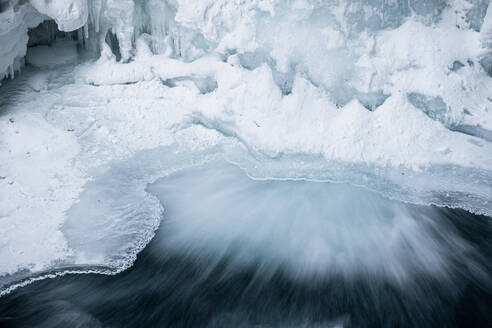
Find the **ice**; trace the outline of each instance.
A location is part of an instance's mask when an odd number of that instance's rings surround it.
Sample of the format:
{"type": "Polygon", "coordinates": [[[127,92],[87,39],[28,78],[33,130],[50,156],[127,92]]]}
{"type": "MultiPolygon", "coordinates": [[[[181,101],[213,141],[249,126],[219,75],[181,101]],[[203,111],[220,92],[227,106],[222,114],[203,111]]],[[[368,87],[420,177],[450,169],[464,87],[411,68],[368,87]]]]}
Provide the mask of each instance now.
{"type": "MultiPolygon", "coordinates": [[[[0,13],[0,77],[3,85],[0,90],[0,165],[1,171],[0,284],[13,286],[22,278],[47,276],[54,270],[93,270],[112,274],[128,267],[159,225],[161,205],[144,190],[148,183],[213,156],[224,156],[257,177],[343,181],[368,188],[385,197],[415,204],[457,207],[488,215],[492,215],[492,80],[490,76],[492,10],[486,1],[314,1],[235,0],[231,1],[86,0],[16,1],[2,2],[0,13]]],[[[407,271],[395,256],[397,271],[407,271]]],[[[414,238],[402,232],[403,239],[414,238]]]]}
{"type": "MultiPolygon", "coordinates": [[[[424,113],[432,119],[440,122],[450,130],[457,131],[484,139],[488,141],[492,141],[492,130],[484,129],[479,125],[473,126],[454,121],[450,116],[448,107],[441,97],[431,97],[418,93],[409,93],[407,96],[410,103],[417,108],[421,109],[424,113]]],[[[470,113],[465,110],[463,114],[470,115],[470,113]]]]}
{"type": "Polygon", "coordinates": [[[480,31],[484,22],[484,20],[489,2],[486,0],[479,0],[477,1],[470,1],[469,4],[470,6],[466,12],[466,16],[469,22],[470,28],[471,28],[477,31],[480,31]]]}
{"type": "Polygon", "coordinates": [[[31,8],[29,4],[23,3],[17,4],[17,1],[9,1],[0,11],[0,43],[2,46],[0,49],[0,80],[9,75],[13,78],[15,71],[19,70],[22,66],[28,42],[28,28],[37,26],[43,20],[41,15],[31,8]]]}
{"type": "Polygon", "coordinates": [[[414,106],[420,109],[427,115],[431,118],[440,122],[445,123],[447,108],[446,104],[441,97],[437,96],[438,97],[431,97],[418,93],[408,93],[407,96],[410,103],[414,106]]]}
{"type": "Polygon", "coordinates": [[[34,47],[30,47],[27,52],[26,57],[26,63],[36,67],[51,67],[60,65],[64,65],[76,62],[78,55],[76,48],[76,42],[69,40],[61,40],[55,44],[51,46],[41,45],[34,47]]]}
{"type": "Polygon", "coordinates": [[[481,56],[480,63],[487,73],[488,75],[492,77],[492,11],[491,6],[488,6],[486,14],[484,18],[482,27],[481,28],[481,36],[482,46],[485,50],[484,54],[481,56]]]}
{"type": "Polygon", "coordinates": [[[88,17],[88,13],[87,0],[67,0],[29,0],[30,4],[39,12],[52,18],[56,21],[58,28],[62,31],[72,31],[84,26],[86,24],[88,17]]]}
{"type": "Polygon", "coordinates": [[[49,46],[53,44],[56,40],[58,32],[57,26],[55,22],[51,20],[44,21],[35,28],[29,29],[28,33],[29,37],[29,41],[27,46],[30,47],[41,45],[49,46]]]}

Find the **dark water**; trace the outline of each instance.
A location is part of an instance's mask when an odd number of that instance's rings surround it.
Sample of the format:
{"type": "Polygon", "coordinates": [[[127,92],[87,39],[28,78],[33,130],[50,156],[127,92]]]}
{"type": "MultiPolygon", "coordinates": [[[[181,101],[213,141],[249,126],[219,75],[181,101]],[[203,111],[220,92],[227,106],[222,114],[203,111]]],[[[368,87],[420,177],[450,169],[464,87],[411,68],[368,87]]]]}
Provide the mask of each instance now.
{"type": "MultiPolygon", "coordinates": [[[[397,286],[377,277],[360,275],[351,277],[334,276],[322,282],[295,282],[280,270],[271,275],[262,276],[258,267],[253,265],[239,272],[230,272],[227,257],[212,265],[210,259],[184,258],[163,252],[157,239],[164,236],[159,234],[139,256],[133,268],[117,276],[75,275],[40,281],[0,299],[0,326],[5,327],[250,327],[338,327],[384,327],[489,327],[492,320],[492,297],[489,281],[484,281],[470,272],[470,268],[461,267],[452,281],[441,281],[425,275],[416,279],[411,285],[397,286]]],[[[490,269],[491,251],[490,246],[491,218],[475,216],[460,210],[442,210],[441,213],[459,227],[462,235],[479,248],[484,258],[478,261],[490,269]]]]}
{"type": "MultiPolygon", "coordinates": [[[[482,281],[469,272],[469,268],[461,267],[451,283],[423,275],[407,286],[396,286],[376,277],[360,275],[351,278],[334,276],[326,281],[311,283],[294,281],[279,271],[272,275],[262,276],[254,265],[241,272],[229,272],[227,257],[212,265],[210,260],[186,258],[163,253],[156,238],[139,256],[133,268],[117,276],[79,275],[67,276],[38,282],[0,299],[0,326],[5,327],[249,327],[337,327],[401,327],[489,327],[492,320],[492,296],[489,281],[482,281]]],[[[448,216],[467,239],[481,249],[484,259],[480,260],[490,270],[491,256],[490,246],[491,218],[474,216],[462,211],[443,210],[442,214],[448,216]]]]}
{"type": "MultiPolygon", "coordinates": [[[[392,279],[392,275],[382,274],[366,265],[356,270],[337,271],[315,276],[296,276],[296,266],[276,262],[274,257],[261,253],[247,261],[239,261],[248,237],[255,234],[255,229],[245,232],[244,226],[226,226],[244,240],[220,244],[220,240],[205,241],[194,244],[203,251],[179,249],[188,242],[186,238],[206,238],[201,234],[194,233],[189,237],[185,226],[176,225],[176,219],[185,214],[205,212],[211,198],[217,200],[219,194],[198,189],[170,197],[157,182],[153,188],[160,188],[163,202],[173,200],[166,208],[168,220],[164,220],[155,238],[138,257],[134,267],[116,276],[88,275],[72,275],[36,282],[0,299],[0,327],[491,327],[492,319],[492,218],[474,215],[462,210],[454,210],[429,207],[425,209],[439,225],[432,227],[436,248],[425,239],[427,249],[446,256],[444,269],[436,264],[439,270],[418,270],[403,265],[404,270],[413,270],[407,279],[392,279]],[[203,207],[172,206],[192,197],[195,192],[203,198],[203,207]],[[206,249],[211,242],[225,248],[220,254],[206,249]],[[171,243],[177,232],[185,239],[171,243]],[[444,227],[453,234],[438,234],[444,227]]],[[[414,250],[420,246],[413,241],[406,245],[407,251],[392,254],[393,258],[386,258],[378,252],[377,245],[391,239],[390,235],[371,239],[364,235],[374,232],[366,226],[361,226],[355,237],[344,241],[350,244],[366,238],[370,248],[364,256],[373,254],[370,262],[380,263],[414,261],[415,265],[422,263],[410,257],[422,254],[414,250]]],[[[261,182],[246,193],[240,181],[231,197],[237,200],[240,194],[256,195],[253,202],[258,203],[257,197],[264,198],[262,190],[272,187],[266,182],[261,182]]],[[[186,179],[178,174],[164,182],[164,186],[184,186],[182,190],[192,190],[186,183],[186,179]]],[[[259,244],[263,247],[280,248],[285,240],[277,236],[278,244],[259,244]]],[[[305,195],[312,187],[298,186],[299,182],[289,182],[305,195]]],[[[341,261],[332,263],[352,268],[352,264],[341,261]]],[[[232,194],[219,193],[223,203],[232,194]]],[[[229,207],[225,206],[212,213],[225,213],[229,207]]],[[[216,228],[224,225],[224,221],[216,221],[216,228]]],[[[355,257],[363,263],[366,259],[355,257]]],[[[219,181],[223,187],[227,181],[219,181]]],[[[198,179],[194,176],[189,183],[198,179]]],[[[291,202],[297,198],[291,195],[291,202]]],[[[289,255],[282,253],[287,260],[289,255]]]]}

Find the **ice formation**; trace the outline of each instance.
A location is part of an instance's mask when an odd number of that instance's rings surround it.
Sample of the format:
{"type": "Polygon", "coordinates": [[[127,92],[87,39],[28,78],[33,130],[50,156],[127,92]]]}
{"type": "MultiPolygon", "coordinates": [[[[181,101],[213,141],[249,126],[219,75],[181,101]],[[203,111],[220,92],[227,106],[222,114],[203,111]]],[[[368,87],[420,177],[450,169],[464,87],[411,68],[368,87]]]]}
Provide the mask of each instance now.
{"type": "Polygon", "coordinates": [[[405,1],[323,0],[1,0],[0,7],[0,97],[2,112],[0,119],[0,286],[3,292],[36,275],[66,270],[117,272],[129,266],[140,249],[148,242],[160,222],[161,204],[144,190],[146,185],[169,173],[220,154],[263,178],[328,179],[365,186],[391,198],[414,203],[457,207],[492,216],[492,10],[488,0],[409,0],[405,1]]]}

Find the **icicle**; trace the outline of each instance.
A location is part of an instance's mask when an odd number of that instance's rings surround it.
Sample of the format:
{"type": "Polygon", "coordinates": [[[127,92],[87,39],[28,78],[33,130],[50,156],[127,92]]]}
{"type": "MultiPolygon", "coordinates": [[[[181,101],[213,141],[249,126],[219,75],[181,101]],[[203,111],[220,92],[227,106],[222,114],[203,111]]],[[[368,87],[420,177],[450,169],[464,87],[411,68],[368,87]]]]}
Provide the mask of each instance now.
{"type": "Polygon", "coordinates": [[[94,25],[94,29],[96,33],[99,33],[100,29],[100,17],[102,5],[102,1],[100,0],[92,0],[90,4],[90,9],[89,14],[91,23],[94,25]]]}
{"type": "Polygon", "coordinates": [[[84,31],[85,39],[88,39],[89,37],[89,23],[87,22],[83,27],[84,31]]]}
{"type": "Polygon", "coordinates": [[[51,35],[52,41],[56,41],[56,25],[53,21],[50,25],[50,29],[51,29],[50,33],[51,35]]]}
{"type": "Polygon", "coordinates": [[[96,33],[98,33],[100,29],[100,18],[102,3],[102,1],[98,0],[93,1],[95,2],[96,9],[95,16],[95,27],[96,33]]]}
{"type": "Polygon", "coordinates": [[[52,21],[49,25],[50,33],[50,39],[51,37],[50,43],[52,43],[56,41],[57,31],[57,27],[56,23],[52,21]]]}
{"type": "Polygon", "coordinates": [[[81,44],[83,43],[83,33],[82,28],[79,28],[77,31],[77,35],[78,43],[81,44]]]}
{"type": "Polygon", "coordinates": [[[10,64],[12,65],[9,65],[9,72],[11,80],[13,80],[15,76],[14,75],[14,64],[10,64]]]}

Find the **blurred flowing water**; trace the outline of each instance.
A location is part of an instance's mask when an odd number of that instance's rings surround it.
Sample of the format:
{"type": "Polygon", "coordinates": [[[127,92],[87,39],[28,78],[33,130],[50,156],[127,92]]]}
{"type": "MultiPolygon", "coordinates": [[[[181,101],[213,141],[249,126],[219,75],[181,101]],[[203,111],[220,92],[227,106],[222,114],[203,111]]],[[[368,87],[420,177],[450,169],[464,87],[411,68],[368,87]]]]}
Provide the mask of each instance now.
{"type": "Polygon", "coordinates": [[[463,210],[411,205],[386,199],[370,191],[351,185],[306,181],[254,180],[232,164],[212,163],[175,172],[148,186],[147,190],[159,198],[165,209],[163,220],[157,235],[139,255],[133,267],[115,276],[89,274],[71,275],[40,281],[19,289],[0,299],[0,327],[486,327],[492,322],[491,249],[492,218],[472,214],[463,210]]]}

